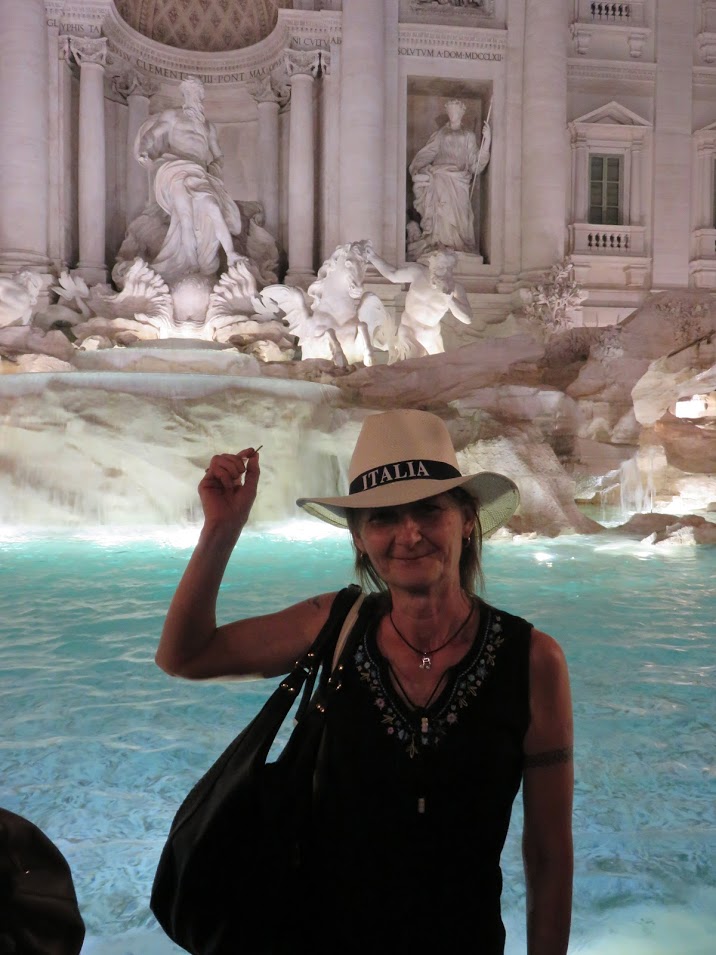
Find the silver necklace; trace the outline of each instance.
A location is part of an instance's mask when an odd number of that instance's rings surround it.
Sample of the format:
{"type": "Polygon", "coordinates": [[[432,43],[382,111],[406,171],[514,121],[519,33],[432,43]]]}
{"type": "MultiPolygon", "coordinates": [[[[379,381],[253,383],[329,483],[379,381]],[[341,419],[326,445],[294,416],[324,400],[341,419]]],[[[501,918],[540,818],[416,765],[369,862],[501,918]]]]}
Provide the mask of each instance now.
{"type": "Polygon", "coordinates": [[[446,641],[436,648],[432,650],[427,651],[415,646],[408,641],[397,627],[394,621],[391,608],[389,616],[390,621],[398,637],[412,650],[422,658],[418,668],[429,671],[432,667],[432,657],[444,649],[457,637],[467,624],[473,615],[475,603],[471,602],[469,613],[456,630],[448,637],[446,641]]]}

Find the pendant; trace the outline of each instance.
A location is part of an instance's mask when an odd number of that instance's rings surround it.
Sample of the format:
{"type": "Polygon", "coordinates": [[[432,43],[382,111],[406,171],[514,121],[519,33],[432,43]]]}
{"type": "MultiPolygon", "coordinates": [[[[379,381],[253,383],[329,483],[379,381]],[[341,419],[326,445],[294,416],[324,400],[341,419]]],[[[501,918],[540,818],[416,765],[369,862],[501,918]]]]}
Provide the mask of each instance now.
{"type": "Polygon", "coordinates": [[[426,654],[422,656],[421,664],[419,664],[419,668],[425,670],[431,670],[432,664],[431,657],[426,654]]]}

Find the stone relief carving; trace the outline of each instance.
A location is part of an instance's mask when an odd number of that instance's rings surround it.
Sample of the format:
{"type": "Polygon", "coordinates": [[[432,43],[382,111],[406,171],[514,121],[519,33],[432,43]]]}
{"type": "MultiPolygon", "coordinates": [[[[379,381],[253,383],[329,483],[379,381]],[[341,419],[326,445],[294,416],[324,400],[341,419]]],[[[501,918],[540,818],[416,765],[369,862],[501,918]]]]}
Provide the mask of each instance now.
{"type": "Polygon", "coordinates": [[[228,3],[224,0],[173,0],[160,4],[144,0],[116,0],[117,11],[128,24],[142,34],[167,45],[193,51],[214,52],[238,49],[256,44],[270,34],[276,24],[278,3],[274,0],[253,0],[247,3],[228,3]]]}
{"type": "Polygon", "coordinates": [[[675,331],[679,345],[683,346],[703,336],[708,325],[709,309],[704,303],[695,303],[687,299],[673,298],[665,302],[661,302],[656,305],[656,310],[663,314],[675,331]]]}
{"type": "Polygon", "coordinates": [[[18,325],[26,326],[30,324],[33,312],[37,305],[42,286],[42,280],[40,276],[28,269],[23,269],[11,276],[0,276],[0,327],[8,327],[18,325]]]}
{"type": "Polygon", "coordinates": [[[400,269],[392,267],[369,247],[367,254],[368,259],[382,275],[392,282],[403,284],[408,283],[409,287],[395,337],[391,343],[389,362],[398,360],[441,353],[445,351],[441,330],[441,322],[448,312],[464,324],[484,329],[484,322],[479,323],[474,316],[464,287],[455,281],[453,273],[457,256],[451,251],[435,251],[429,255],[427,266],[419,263],[409,263],[400,269]]]}
{"type": "Polygon", "coordinates": [[[130,69],[118,74],[114,75],[112,79],[112,89],[126,100],[133,95],[143,96],[149,98],[158,91],[160,84],[152,77],[147,76],[139,71],[130,69]]]}
{"type": "Polygon", "coordinates": [[[528,293],[528,299],[523,309],[526,318],[539,325],[548,335],[569,327],[574,310],[579,308],[588,295],[578,284],[574,275],[574,265],[566,259],[552,267],[545,282],[532,287],[528,293]]]}
{"type": "Polygon", "coordinates": [[[103,38],[84,38],[70,37],[69,42],[69,48],[72,55],[80,66],[86,63],[97,64],[105,67],[107,60],[107,39],[103,38]]]}
{"type": "Polygon", "coordinates": [[[310,74],[315,78],[320,76],[324,54],[321,50],[313,50],[307,51],[288,49],[285,54],[285,66],[286,72],[289,78],[296,74],[310,74]]]}
{"type": "Polygon", "coordinates": [[[457,251],[472,253],[476,251],[475,227],[472,200],[473,184],[489,163],[491,139],[489,122],[483,123],[483,135],[479,148],[475,132],[463,127],[463,118],[466,111],[465,101],[451,98],[445,105],[449,121],[435,132],[408,165],[413,187],[415,209],[420,218],[420,234],[408,238],[408,255],[414,260],[434,248],[450,248],[457,251]]]}
{"type": "Polygon", "coordinates": [[[411,12],[422,14],[444,14],[456,11],[477,13],[482,17],[490,17],[494,15],[495,4],[494,0],[410,0],[410,8],[411,12]]]}
{"type": "MultiPolygon", "coordinates": [[[[84,313],[72,322],[72,337],[82,350],[95,350],[147,341],[165,340],[179,337],[230,344],[265,361],[285,361],[295,357],[296,343],[283,321],[256,313],[254,305],[258,291],[255,264],[242,255],[238,257],[214,286],[207,291],[201,276],[187,276],[173,289],[141,258],[136,258],[125,273],[122,291],[116,294],[110,286],[94,286],[85,297],[81,289],[73,302],[84,313]]],[[[64,282],[67,302],[73,298],[75,280],[67,276],[64,282]]]]}

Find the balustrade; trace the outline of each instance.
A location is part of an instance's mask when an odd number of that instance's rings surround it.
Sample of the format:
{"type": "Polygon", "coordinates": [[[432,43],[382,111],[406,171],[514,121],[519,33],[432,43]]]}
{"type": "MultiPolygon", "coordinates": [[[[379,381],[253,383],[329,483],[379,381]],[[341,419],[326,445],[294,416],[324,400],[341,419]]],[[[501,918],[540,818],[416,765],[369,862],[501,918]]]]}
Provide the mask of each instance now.
{"type": "Polygon", "coordinates": [[[641,226],[604,226],[582,223],[570,225],[571,250],[574,254],[641,256],[645,255],[645,228],[641,226]]]}
{"type": "Polygon", "coordinates": [[[630,2],[600,2],[600,0],[578,0],[577,9],[577,18],[578,22],[604,25],[609,26],[618,26],[631,27],[644,25],[644,0],[630,0],[630,2]]]}
{"type": "Polygon", "coordinates": [[[590,11],[593,20],[601,22],[605,21],[622,22],[631,19],[631,8],[629,3],[612,3],[590,2],[590,11]]]}

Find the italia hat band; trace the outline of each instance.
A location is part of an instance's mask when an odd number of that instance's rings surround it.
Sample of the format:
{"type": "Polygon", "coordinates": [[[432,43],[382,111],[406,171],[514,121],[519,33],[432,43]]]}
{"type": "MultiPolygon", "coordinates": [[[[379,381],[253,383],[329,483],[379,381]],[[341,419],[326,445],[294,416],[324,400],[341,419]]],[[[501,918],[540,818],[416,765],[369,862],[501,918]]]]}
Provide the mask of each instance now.
{"type": "Polygon", "coordinates": [[[485,537],[508,521],[519,505],[519,492],[514,482],[506,476],[488,471],[465,475],[461,474],[448,430],[442,419],[428,412],[410,408],[369,415],[363,423],[349,467],[349,492],[346,496],[314,498],[299,498],[296,503],[309,513],[329,523],[343,527],[347,526],[346,513],[353,509],[387,507],[411,503],[446,492],[456,487],[462,487],[478,501],[480,522],[485,537]]]}

